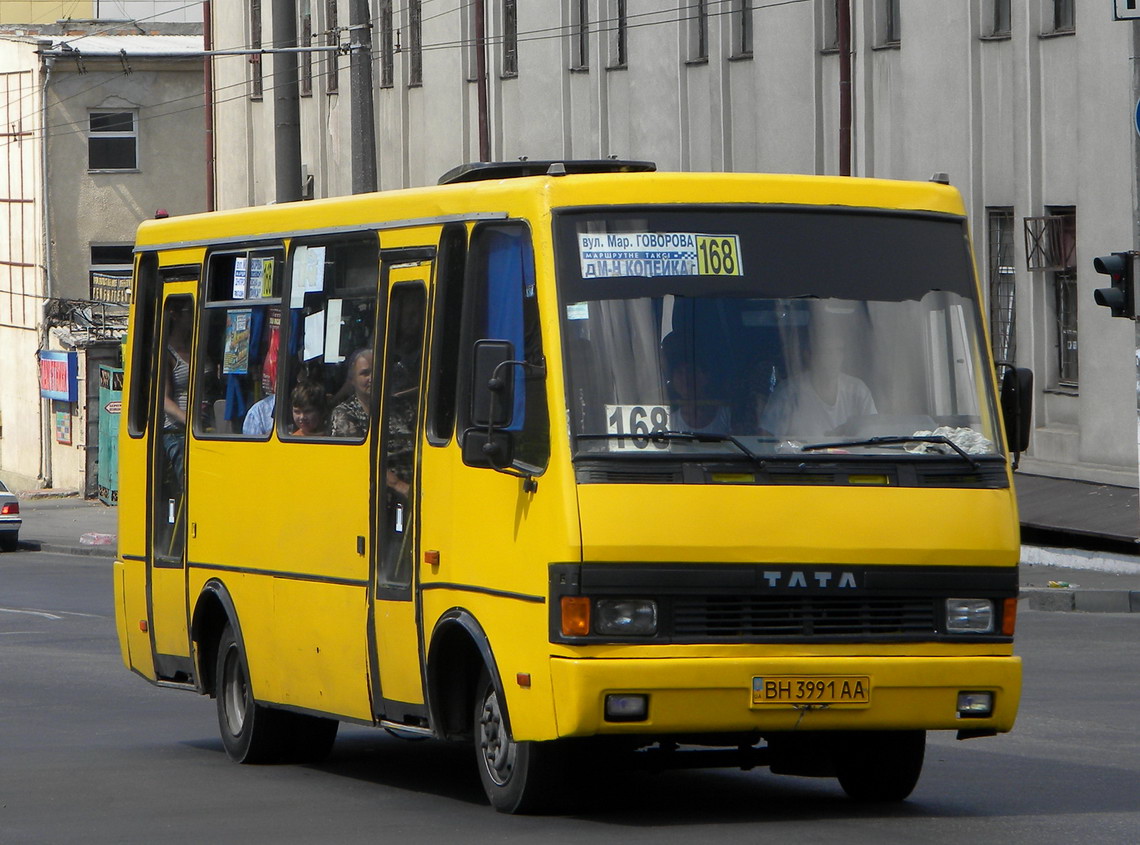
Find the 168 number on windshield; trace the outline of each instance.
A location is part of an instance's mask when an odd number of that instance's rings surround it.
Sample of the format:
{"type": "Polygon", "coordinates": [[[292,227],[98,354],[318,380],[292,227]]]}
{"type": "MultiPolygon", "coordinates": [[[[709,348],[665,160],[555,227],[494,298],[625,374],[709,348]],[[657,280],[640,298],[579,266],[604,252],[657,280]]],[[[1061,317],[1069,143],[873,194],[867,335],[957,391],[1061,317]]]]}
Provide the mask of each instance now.
{"type": "Polygon", "coordinates": [[[659,405],[614,405],[606,404],[607,434],[620,435],[608,441],[611,450],[645,449],[669,450],[669,440],[659,436],[670,429],[669,407],[659,405]]]}
{"type": "Polygon", "coordinates": [[[743,275],[739,254],[739,237],[734,235],[730,236],[720,236],[698,235],[696,239],[698,270],[698,275],[721,275],[734,276],[743,275]]]}

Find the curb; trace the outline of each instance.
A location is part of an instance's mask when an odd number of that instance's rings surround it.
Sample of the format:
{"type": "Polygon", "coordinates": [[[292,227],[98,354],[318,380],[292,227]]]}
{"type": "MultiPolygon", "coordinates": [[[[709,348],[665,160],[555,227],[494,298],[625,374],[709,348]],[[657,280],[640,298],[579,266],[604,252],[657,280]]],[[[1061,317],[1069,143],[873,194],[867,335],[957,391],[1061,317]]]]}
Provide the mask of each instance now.
{"type": "Polygon", "coordinates": [[[19,544],[19,550],[44,552],[89,557],[104,557],[108,559],[114,559],[116,555],[116,545],[86,546],[59,545],[55,544],[21,540],[19,544]]]}
{"type": "Polygon", "coordinates": [[[1020,608],[1029,610],[1122,613],[1140,613],[1140,590],[1080,590],[1048,588],[1044,589],[1024,589],[1020,591],[1018,604],[1020,608]]]}

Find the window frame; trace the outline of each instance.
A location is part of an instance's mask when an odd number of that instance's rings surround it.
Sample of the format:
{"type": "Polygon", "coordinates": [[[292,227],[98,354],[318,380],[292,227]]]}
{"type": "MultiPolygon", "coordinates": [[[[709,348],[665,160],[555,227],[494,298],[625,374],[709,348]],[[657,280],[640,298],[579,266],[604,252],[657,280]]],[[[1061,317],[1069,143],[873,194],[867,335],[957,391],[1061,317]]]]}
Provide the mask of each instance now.
{"type": "Polygon", "coordinates": [[[754,30],[753,0],[733,0],[731,22],[732,52],[729,58],[739,60],[753,58],[754,30]]]}
{"type": "Polygon", "coordinates": [[[380,74],[379,87],[384,88],[394,88],[394,37],[393,0],[380,0],[377,26],[380,43],[380,74]]]}
{"type": "MultiPolygon", "coordinates": [[[[250,101],[260,101],[264,100],[263,57],[260,52],[252,52],[248,60],[250,67],[250,101]]],[[[250,49],[256,51],[261,51],[263,44],[263,30],[261,0],[250,0],[250,49]]]]}
{"type": "Polygon", "coordinates": [[[609,0],[610,6],[610,14],[606,22],[608,34],[607,42],[608,48],[607,69],[624,69],[628,67],[628,33],[627,0],[609,0]]]}
{"type": "Polygon", "coordinates": [[[140,171],[139,110],[131,108],[93,108],[88,110],[88,141],[87,172],[92,173],[119,173],[140,171]],[[98,141],[129,141],[133,163],[131,166],[96,166],[94,160],[93,142],[98,141]],[[114,129],[98,130],[94,128],[93,123],[98,116],[130,115],[131,121],[131,130],[114,129]]]}
{"type": "Polygon", "coordinates": [[[879,18],[878,33],[879,31],[878,47],[889,48],[896,48],[901,46],[901,0],[880,0],[877,10],[879,18]]]}
{"type": "Polygon", "coordinates": [[[1014,255],[1014,230],[1015,216],[1013,206],[987,207],[988,295],[989,326],[991,339],[991,350],[996,363],[1015,363],[1017,358],[1016,285],[1016,265],[1014,255]]]}
{"type": "MultiPolygon", "coordinates": [[[[459,368],[460,376],[456,414],[458,437],[461,448],[467,432],[475,428],[471,419],[473,356],[474,343],[483,335],[483,320],[486,314],[489,273],[483,272],[487,251],[481,241],[487,232],[510,230],[522,232],[530,251],[531,268],[537,285],[538,259],[534,245],[534,231],[526,219],[513,218],[479,223],[470,231],[465,262],[459,368]]],[[[516,449],[511,468],[531,476],[543,475],[550,462],[552,421],[549,416],[549,389],[545,364],[545,341],[542,336],[537,290],[529,297],[524,290],[522,298],[524,338],[536,344],[541,360],[530,362],[543,365],[541,374],[524,374],[522,381],[528,386],[523,401],[526,409],[533,408],[540,413],[526,416],[521,430],[509,429],[514,437],[516,449]],[[540,462],[531,463],[520,458],[518,445],[533,439],[540,462]]],[[[526,351],[515,350],[516,358],[525,359],[526,351]]]]}
{"type": "Polygon", "coordinates": [[[569,0],[570,6],[570,22],[571,54],[570,71],[588,71],[590,66],[589,43],[590,22],[589,11],[590,0],[569,0]]]}
{"type": "Polygon", "coordinates": [[[407,87],[421,87],[423,83],[422,38],[422,0],[406,0],[408,39],[407,87]]]}
{"type": "Polygon", "coordinates": [[[501,41],[502,47],[500,76],[504,79],[511,79],[519,77],[518,22],[518,7],[517,0],[502,0],[500,21],[501,25],[501,41]]]}
{"type": "Polygon", "coordinates": [[[689,9],[691,13],[688,18],[688,53],[687,64],[698,64],[707,63],[709,59],[709,35],[708,6],[709,0],[691,0],[689,9]]]}

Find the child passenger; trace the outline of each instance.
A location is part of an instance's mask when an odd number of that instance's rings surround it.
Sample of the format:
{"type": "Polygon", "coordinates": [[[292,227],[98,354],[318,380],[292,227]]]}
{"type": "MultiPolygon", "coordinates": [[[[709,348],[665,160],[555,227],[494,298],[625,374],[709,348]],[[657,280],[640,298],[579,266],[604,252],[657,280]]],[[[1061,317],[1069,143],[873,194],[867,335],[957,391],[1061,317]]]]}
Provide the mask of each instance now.
{"type": "Polygon", "coordinates": [[[309,382],[301,382],[291,392],[292,415],[295,428],[291,433],[296,436],[305,436],[324,435],[328,433],[327,424],[328,411],[326,394],[322,386],[309,382]]]}

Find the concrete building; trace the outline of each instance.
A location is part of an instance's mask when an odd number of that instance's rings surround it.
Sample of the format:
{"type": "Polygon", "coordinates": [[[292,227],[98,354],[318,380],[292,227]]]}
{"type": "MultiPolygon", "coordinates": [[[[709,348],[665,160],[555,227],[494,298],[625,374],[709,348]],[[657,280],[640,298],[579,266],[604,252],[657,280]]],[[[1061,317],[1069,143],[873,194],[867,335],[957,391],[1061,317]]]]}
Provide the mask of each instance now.
{"type": "MultiPolygon", "coordinates": [[[[100,401],[100,366],[121,367],[119,348],[123,336],[134,230],[160,207],[172,214],[205,210],[206,157],[201,23],[120,23],[92,20],[45,23],[38,10],[49,5],[58,13],[59,4],[5,2],[0,32],[0,475],[17,490],[51,487],[98,493],[99,409],[115,412],[114,401],[100,401]],[[23,10],[33,22],[15,20],[23,10]]],[[[153,13],[158,3],[119,3],[153,13]]],[[[114,390],[114,375],[107,371],[105,389],[114,390]]]]}
{"type": "MultiPolygon", "coordinates": [[[[459,162],[479,159],[616,157],[654,160],[661,169],[839,173],[839,63],[836,0],[526,0],[361,0],[371,21],[371,91],[350,77],[350,0],[296,0],[298,43],[318,48],[340,45],[346,51],[301,53],[298,62],[302,195],[320,197],[352,192],[353,115],[372,114],[379,188],[425,185],[459,162]],[[474,15],[484,8],[483,41],[474,15]],[[488,72],[480,82],[480,53],[488,72]]],[[[1092,270],[1092,257],[1137,245],[1136,90],[1137,24],[1114,20],[1112,4],[1053,0],[958,0],[951,2],[852,0],[852,175],[924,180],[941,171],[962,191],[968,206],[997,358],[1033,368],[1036,375],[1035,427],[1026,472],[1137,487],[1135,325],[1093,304],[1092,290],[1107,283],[1092,270]]],[[[274,77],[267,53],[214,58],[218,205],[225,208],[274,200],[274,77]]],[[[255,51],[272,44],[274,28],[269,0],[213,3],[215,48],[255,51]]]]}

